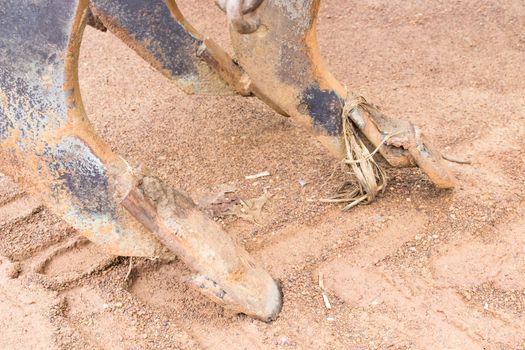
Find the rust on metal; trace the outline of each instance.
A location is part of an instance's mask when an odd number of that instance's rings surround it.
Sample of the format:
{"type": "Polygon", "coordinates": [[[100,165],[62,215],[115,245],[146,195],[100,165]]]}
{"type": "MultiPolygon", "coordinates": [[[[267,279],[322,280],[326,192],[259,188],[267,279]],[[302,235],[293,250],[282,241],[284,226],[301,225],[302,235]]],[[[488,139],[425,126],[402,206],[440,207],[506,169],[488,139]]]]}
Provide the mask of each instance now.
{"type": "Polygon", "coordinates": [[[175,82],[180,89],[190,94],[230,95],[237,93],[244,95],[250,94],[241,80],[243,73],[242,69],[217,45],[213,41],[206,39],[187,22],[173,0],[153,0],[149,1],[139,0],[91,0],[91,9],[106,27],[129,46],[136,51],[139,55],[167,77],[175,82]]]}
{"type": "Polygon", "coordinates": [[[200,290],[210,296],[217,302],[237,312],[241,312],[268,321],[276,317],[281,307],[281,296],[278,286],[265,271],[258,266],[245,250],[235,245],[232,239],[225,235],[220,227],[196,207],[192,200],[175,190],[168,187],[154,177],[145,177],[139,180],[138,188],[131,190],[122,203],[124,207],[149,229],[157,237],[190,267],[199,273],[199,277],[194,278],[193,282],[197,284],[200,290]]]}
{"type": "MultiPolygon", "coordinates": [[[[0,50],[0,165],[3,171],[12,176],[26,189],[42,199],[50,209],[107,253],[119,255],[155,257],[170,259],[177,255],[197,273],[191,282],[207,296],[226,307],[266,320],[275,318],[281,307],[281,295],[276,282],[212,220],[197,209],[191,200],[153,177],[142,175],[116,154],[97,136],[84,111],[78,83],[77,69],[80,44],[86,23],[111,31],[137,52],[142,57],[187,93],[256,95],[276,111],[312,128],[322,143],[338,157],[343,153],[342,131],[342,112],[345,104],[353,122],[385,159],[393,166],[420,166],[438,187],[453,187],[453,178],[436,151],[417,127],[410,123],[388,118],[361,97],[346,90],[331,74],[322,60],[316,38],[316,21],[320,0],[255,0],[246,2],[246,8],[236,7],[226,11],[233,20],[231,36],[239,64],[217,45],[197,32],[184,18],[174,0],[58,0],[50,2],[42,0],[5,0],[0,11],[0,50]]],[[[242,0],[224,0],[225,6],[245,4],[242,0]]]]}
{"type": "Polygon", "coordinates": [[[200,277],[193,280],[207,280],[199,290],[210,297],[210,286],[216,286],[215,300],[232,309],[265,320],[273,319],[281,308],[280,292],[274,280],[212,220],[196,209],[192,201],[154,179],[142,176],[130,167],[126,161],[117,155],[97,136],[86,115],[82,104],[77,73],[78,56],[82,34],[90,13],[87,0],[63,0],[54,2],[25,0],[5,0],[2,10],[9,14],[9,23],[0,25],[0,165],[3,171],[18,178],[26,189],[42,199],[51,210],[106,252],[118,255],[173,258],[176,253],[193,268],[200,277]]]}
{"type": "MultiPolygon", "coordinates": [[[[261,20],[257,31],[247,35],[239,33],[233,27],[230,31],[233,46],[239,62],[252,81],[252,91],[262,99],[302,124],[312,128],[321,142],[337,157],[342,157],[344,153],[341,116],[344,105],[359,96],[348,90],[332,76],[322,58],[317,41],[316,23],[320,0],[265,0],[253,13],[261,20]]],[[[368,140],[392,166],[419,166],[438,187],[449,188],[454,186],[454,178],[439,154],[421,134],[418,128],[410,123],[385,116],[374,107],[364,101],[352,108],[352,120],[368,140]],[[385,142],[386,135],[396,135],[385,142]]]]}
{"type": "Polygon", "coordinates": [[[115,201],[113,189],[119,178],[118,174],[128,171],[125,162],[111,152],[109,148],[98,138],[84,113],[78,85],[77,62],[80,42],[87,15],[87,1],[58,1],[54,3],[26,1],[6,1],[1,8],[9,14],[9,25],[0,25],[0,72],[2,129],[0,140],[2,170],[18,179],[26,189],[40,197],[50,209],[107,252],[122,255],[174,257],[165,247],[115,201]]]}

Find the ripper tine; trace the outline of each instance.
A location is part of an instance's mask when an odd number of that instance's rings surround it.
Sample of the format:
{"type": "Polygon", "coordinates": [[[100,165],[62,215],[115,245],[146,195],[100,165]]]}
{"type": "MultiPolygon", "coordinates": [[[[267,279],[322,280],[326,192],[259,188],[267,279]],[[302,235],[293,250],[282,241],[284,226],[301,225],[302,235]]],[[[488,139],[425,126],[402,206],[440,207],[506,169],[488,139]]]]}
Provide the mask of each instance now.
{"type": "Polygon", "coordinates": [[[353,123],[368,140],[391,165],[396,167],[419,166],[438,187],[449,188],[454,186],[454,178],[442,160],[439,152],[420,136],[419,130],[410,123],[386,117],[362,97],[348,90],[334,78],[327,68],[322,59],[317,41],[316,22],[321,0],[266,0],[253,12],[261,22],[256,32],[246,35],[230,30],[232,42],[238,61],[251,79],[252,91],[280,113],[291,117],[301,124],[312,127],[319,140],[337,157],[345,157],[349,146],[345,143],[343,121],[349,115],[353,123]],[[394,135],[385,142],[384,135],[394,135]]]}
{"type": "Polygon", "coordinates": [[[42,199],[51,210],[108,253],[120,255],[171,258],[176,254],[191,268],[214,283],[227,297],[216,299],[226,307],[266,320],[273,319],[281,309],[280,291],[275,281],[211,219],[197,209],[193,201],[154,178],[141,175],[132,169],[125,160],[117,155],[97,136],[84,111],[78,83],[77,63],[82,35],[89,13],[87,1],[55,1],[7,0],[2,3],[3,10],[12,15],[0,23],[0,163],[3,171],[22,180],[25,188],[42,199]]]}

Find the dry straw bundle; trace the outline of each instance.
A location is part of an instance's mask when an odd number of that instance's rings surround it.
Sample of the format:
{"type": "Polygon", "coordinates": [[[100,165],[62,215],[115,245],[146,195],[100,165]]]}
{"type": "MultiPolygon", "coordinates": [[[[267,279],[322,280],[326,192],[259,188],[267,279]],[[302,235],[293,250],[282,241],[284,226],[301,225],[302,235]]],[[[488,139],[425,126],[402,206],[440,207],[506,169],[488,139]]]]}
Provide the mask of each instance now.
{"type": "Polygon", "coordinates": [[[386,135],[374,151],[370,152],[363,140],[361,134],[357,129],[352,120],[353,113],[357,113],[358,119],[363,120],[358,116],[362,113],[369,113],[367,109],[369,105],[363,97],[348,93],[342,112],[342,121],[346,155],[343,163],[346,168],[347,173],[352,176],[353,181],[346,182],[342,185],[337,194],[328,199],[323,199],[322,202],[341,203],[348,203],[342,210],[348,210],[359,204],[368,204],[373,201],[379,192],[383,192],[387,184],[387,177],[383,168],[374,159],[374,155],[378,152],[380,147],[393,135],[386,135]]]}

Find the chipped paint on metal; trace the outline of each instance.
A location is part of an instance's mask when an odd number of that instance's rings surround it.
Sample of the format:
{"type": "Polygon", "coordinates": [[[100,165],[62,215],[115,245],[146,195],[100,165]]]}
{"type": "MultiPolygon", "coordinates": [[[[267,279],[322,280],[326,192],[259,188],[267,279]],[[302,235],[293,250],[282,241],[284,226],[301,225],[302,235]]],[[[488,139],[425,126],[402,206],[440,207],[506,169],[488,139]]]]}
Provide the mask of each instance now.
{"type": "Polygon", "coordinates": [[[285,10],[280,12],[287,14],[294,22],[299,28],[303,30],[308,28],[312,24],[312,19],[310,15],[313,1],[311,0],[274,0],[273,2],[283,10],[285,10]]]}
{"type": "Polygon", "coordinates": [[[156,69],[175,82],[180,89],[190,94],[230,95],[235,93],[227,82],[203,60],[197,54],[199,47],[204,44],[204,39],[184,20],[174,2],[158,0],[145,1],[141,0],[92,0],[93,11],[109,30],[125,42],[156,69]]]}
{"type": "Polygon", "coordinates": [[[251,79],[254,93],[263,100],[294,119],[299,123],[313,128],[318,137],[334,155],[341,157],[343,148],[341,115],[342,105],[341,92],[345,90],[333,78],[326,68],[318,50],[315,32],[315,22],[319,5],[319,0],[298,1],[266,0],[256,12],[261,21],[261,28],[265,28],[264,33],[257,32],[252,35],[240,35],[234,31],[230,31],[233,46],[240,64],[251,79]]]}
{"type": "Polygon", "coordinates": [[[342,128],[341,115],[344,101],[332,90],[321,90],[317,83],[305,89],[301,102],[306,105],[308,114],[313,120],[314,127],[320,128],[329,135],[335,136],[342,134],[342,128]]]}
{"type": "Polygon", "coordinates": [[[54,185],[54,191],[59,192],[67,191],[71,193],[71,197],[78,201],[77,206],[83,211],[95,214],[104,212],[114,216],[116,208],[109,186],[108,174],[102,162],[83,141],[76,137],[64,137],[60,141],[53,149],[46,152],[46,158],[48,158],[47,167],[53,174],[56,181],[54,185]]]}
{"type": "Polygon", "coordinates": [[[87,10],[87,0],[74,1],[64,0],[51,2],[24,0],[5,0],[0,9],[0,17],[9,19],[8,23],[0,22],[0,149],[3,161],[2,171],[17,176],[23,176],[26,188],[43,199],[52,210],[85,235],[103,247],[106,252],[128,255],[151,256],[165,255],[165,248],[133,218],[115,203],[113,185],[115,174],[108,171],[107,165],[118,168],[109,150],[93,133],[82,108],[76,73],[76,62],[83,25],[81,21],[87,10]]]}
{"type": "MultiPolygon", "coordinates": [[[[19,36],[27,35],[33,41],[40,29],[44,32],[43,38],[48,40],[22,49],[7,38],[0,38],[1,48],[12,61],[3,68],[0,76],[2,135],[0,154],[1,165],[11,173],[23,176],[26,187],[43,200],[51,210],[108,253],[125,255],[173,257],[174,252],[192,268],[214,281],[216,291],[211,298],[230,308],[266,320],[274,318],[281,309],[281,296],[275,281],[211,219],[198,209],[192,200],[154,178],[137,174],[96,135],[83,109],[78,83],[77,62],[81,39],[88,12],[88,0],[58,0],[52,4],[68,7],[63,11],[57,7],[53,13],[42,10],[49,4],[42,0],[19,0],[18,9],[24,18],[10,18],[15,28],[18,21],[28,20],[33,26],[19,36]],[[34,60],[45,56],[48,60],[34,60]],[[43,13],[45,18],[34,17],[43,13]],[[21,63],[15,60],[21,56],[21,63]]],[[[201,52],[210,68],[227,72],[233,80],[242,76],[242,70],[229,70],[233,65],[225,55],[213,56],[218,50],[209,41],[206,46],[212,49],[201,52]]],[[[177,74],[184,76],[189,67],[181,66],[177,74]]],[[[9,32],[4,24],[0,22],[0,33],[9,32]]],[[[13,1],[8,1],[8,7],[17,7],[13,1]]]]}

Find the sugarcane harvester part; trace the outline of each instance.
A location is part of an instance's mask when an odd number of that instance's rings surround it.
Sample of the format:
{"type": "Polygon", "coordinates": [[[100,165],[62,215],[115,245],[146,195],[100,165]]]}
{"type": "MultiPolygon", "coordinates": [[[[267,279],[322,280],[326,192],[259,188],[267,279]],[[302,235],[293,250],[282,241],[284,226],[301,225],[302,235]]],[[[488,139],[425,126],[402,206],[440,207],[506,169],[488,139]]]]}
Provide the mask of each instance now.
{"type": "Polygon", "coordinates": [[[37,196],[56,214],[107,253],[125,256],[172,258],[177,255],[196,273],[191,282],[208,297],[230,309],[267,321],[275,318],[281,309],[282,300],[278,285],[262,267],[215,223],[197,208],[191,199],[152,176],[133,168],[97,136],[84,111],[79,87],[77,67],[81,40],[86,23],[110,31],[186,93],[199,94],[257,96],[276,111],[312,128],[319,139],[336,156],[342,156],[342,110],[345,104],[352,103],[351,118],[373,147],[378,147],[382,157],[393,166],[420,166],[438,187],[453,187],[453,179],[438,154],[413,124],[387,118],[361,98],[345,89],[326,69],[318,49],[315,25],[320,0],[219,0],[218,4],[230,19],[230,33],[236,56],[235,61],[212,41],[203,37],[186,21],[173,0],[3,0],[0,9],[0,169],[21,184],[24,189],[37,196]],[[386,134],[396,134],[385,142],[386,134]]]}

